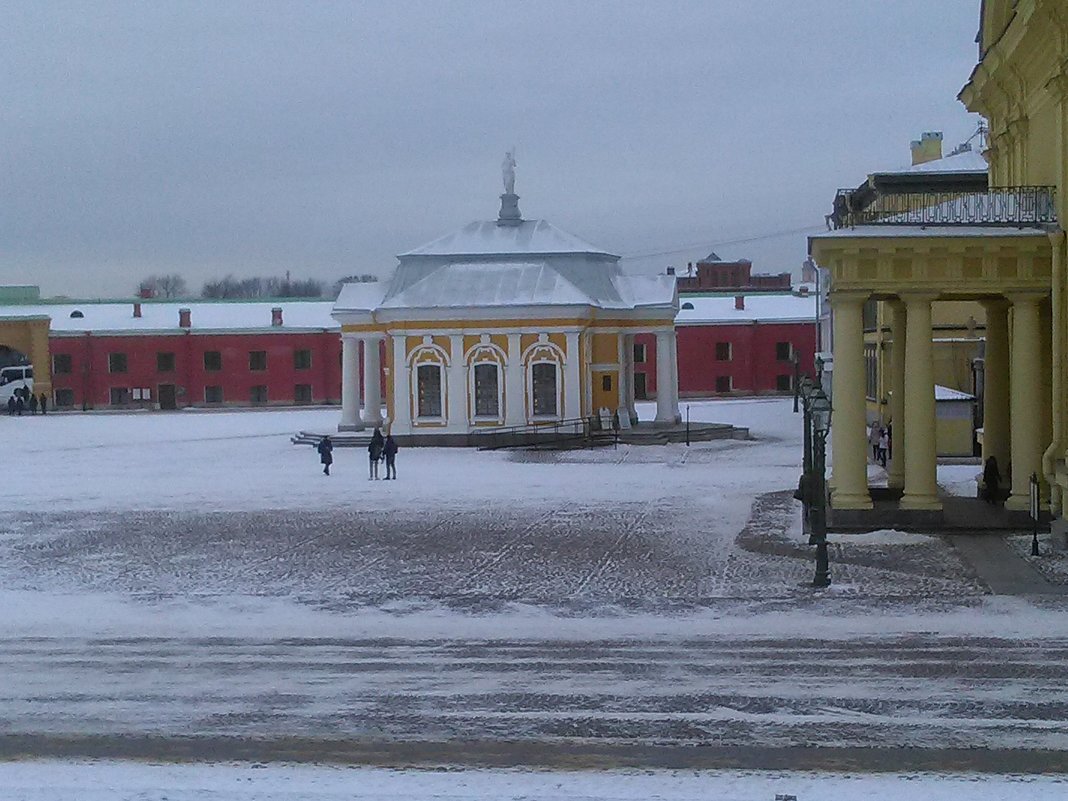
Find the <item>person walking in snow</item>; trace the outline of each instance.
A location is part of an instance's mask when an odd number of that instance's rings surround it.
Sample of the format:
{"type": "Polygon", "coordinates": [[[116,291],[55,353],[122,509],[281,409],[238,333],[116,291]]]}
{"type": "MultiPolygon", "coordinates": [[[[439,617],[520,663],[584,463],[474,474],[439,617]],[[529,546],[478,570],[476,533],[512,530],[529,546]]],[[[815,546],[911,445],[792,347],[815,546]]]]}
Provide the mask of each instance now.
{"type": "Polygon", "coordinates": [[[868,443],[872,450],[872,457],[873,461],[878,462],[879,456],[879,443],[881,435],[881,427],[877,421],[873,421],[870,428],[868,436],[868,443]]]}
{"type": "Polygon", "coordinates": [[[392,434],[386,436],[383,446],[383,452],[387,474],[384,480],[396,479],[396,469],[395,462],[398,446],[392,434]]]}
{"type": "Polygon", "coordinates": [[[369,459],[369,480],[378,480],[378,465],[383,455],[384,443],[384,439],[379,428],[375,428],[370,442],[368,447],[369,459]]]}
{"type": "Polygon", "coordinates": [[[994,455],[988,457],[985,463],[983,473],[984,499],[992,505],[996,505],[1000,499],[999,485],[1001,481],[1001,477],[996,458],[994,455]]]}
{"type": "Polygon", "coordinates": [[[330,466],[332,463],[332,458],[333,444],[329,436],[324,436],[320,441],[317,447],[317,451],[320,456],[320,460],[323,466],[323,473],[328,476],[330,475],[330,466]]]}
{"type": "Polygon", "coordinates": [[[887,465],[888,452],[889,446],[889,438],[886,429],[882,429],[880,435],[878,451],[878,460],[882,467],[885,469],[887,465]]]}
{"type": "Polygon", "coordinates": [[[15,411],[18,416],[22,416],[23,412],[25,408],[25,401],[21,393],[16,393],[17,395],[15,405],[15,411]]]}
{"type": "Polygon", "coordinates": [[[41,393],[39,403],[42,415],[46,414],[47,410],[48,401],[46,393],[41,393]]]}
{"type": "Polygon", "coordinates": [[[36,395],[31,393],[29,397],[28,403],[30,414],[34,416],[37,412],[38,406],[38,400],[36,395]]]}
{"type": "Polygon", "coordinates": [[[7,403],[8,411],[9,416],[14,416],[16,409],[16,399],[13,393],[9,398],[7,403]]]}

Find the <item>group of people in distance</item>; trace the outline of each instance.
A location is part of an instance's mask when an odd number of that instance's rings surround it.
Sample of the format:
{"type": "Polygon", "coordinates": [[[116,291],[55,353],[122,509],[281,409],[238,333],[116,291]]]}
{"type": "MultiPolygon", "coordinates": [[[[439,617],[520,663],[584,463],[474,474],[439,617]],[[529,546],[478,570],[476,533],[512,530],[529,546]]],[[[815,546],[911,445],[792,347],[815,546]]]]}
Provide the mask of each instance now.
{"type": "Polygon", "coordinates": [[[883,427],[878,420],[872,422],[868,436],[868,443],[872,450],[873,461],[885,468],[892,449],[892,422],[883,427]]]}
{"type": "Polygon", "coordinates": [[[26,387],[16,388],[7,401],[8,414],[21,416],[27,409],[30,414],[35,414],[39,411],[44,415],[47,411],[48,399],[44,392],[40,394],[39,398],[26,387]]]}
{"type": "MultiPolygon", "coordinates": [[[[379,480],[379,463],[384,461],[386,472],[385,480],[396,480],[396,455],[399,449],[397,444],[391,433],[384,438],[379,428],[375,428],[370,442],[368,446],[369,462],[369,480],[379,480]]],[[[332,453],[334,446],[329,436],[324,436],[320,441],[317,448],[325,475],[330,475],[330,467],[333,461],[332,453]]]]}

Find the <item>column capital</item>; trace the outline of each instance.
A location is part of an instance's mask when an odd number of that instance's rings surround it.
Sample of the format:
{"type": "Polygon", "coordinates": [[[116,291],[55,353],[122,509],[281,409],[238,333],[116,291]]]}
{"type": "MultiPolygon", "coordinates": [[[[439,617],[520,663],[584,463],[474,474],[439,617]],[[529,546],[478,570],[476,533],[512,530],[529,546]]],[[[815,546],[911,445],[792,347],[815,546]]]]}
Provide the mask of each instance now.
{"type": "Polygon", "coordinates": [[[984,297],[979,300],[980,303],[988,313],[995,312],[1006,312],[1010,305],[1009,300],[1001,296],[995,297],[984,297]]]}
{"type": "Polygon", "coordinates": [[[1005,293],[1006,298],[1015,306],[1037,304],[1049,296],[1049,291],[1040,290],[1038,291],[1023,291],[1009,292],[1005,293]]]}
{"type": "Polygon", "coordinates": [[[349,332],[341,331],[341,339],[344,341],[350,341],[348,342],[358,341],[365,337],[363,333],[357,332],[349,332]]]}
{"type": "Polygon", "coordinates": [[[899,293],[899,299],[907,306],[934,302],[939,297],[939,293],[928,291],[905,291],[899,293]]]}
{"type": "Polygon", "coordinates": [[[869,292],[857,291],[852,291],[832,290],[829,294],[829,299],[832,307],[839,305],[843,306],[854,305],[863,305],[871,296],[869,292]]]}

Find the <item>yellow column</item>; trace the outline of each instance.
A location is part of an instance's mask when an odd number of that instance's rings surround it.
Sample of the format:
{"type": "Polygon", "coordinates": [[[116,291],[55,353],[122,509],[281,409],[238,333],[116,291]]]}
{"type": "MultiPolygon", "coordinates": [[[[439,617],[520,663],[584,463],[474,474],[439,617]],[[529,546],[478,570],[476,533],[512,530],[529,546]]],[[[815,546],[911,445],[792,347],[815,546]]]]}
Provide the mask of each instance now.
{"type": "Polygon", "coordinates": [[[867,444],[865,420],[865,391],[866,387],[863,342],[862,309],[866,296],[861,294],[831,293],[834,345],[834,376],[832,402],[832,443],[834,486],[831,500],[833,509],[872,509],[872,504],[867,484],[867,444]]]}
{"type": "Polygon", "coordinates": [[[1065,399],[1065,338],[1068,321],[1065,317],[1065,264],[1063,254],[1065,236],[1063,232],[1050,233],[1052,252],[1052,371],[1052,385],[1051,389],[1052,435],[1042,459],[1043,472],[1050,489],[1050,511],[1055,515],[1060,514],[1063,504],[1061,487],[1056,482],[1056,462],[1064,451],[1065,399]]]}
{"type": "Polygon", "coordinates": [[[1009,359],[1008,304],[1003,298],[983,300],[986,316],[986,336],[984,362],[983,464],[991,456],[995,457],[1003,479],[1008,482],[1007,470],[1010,458],[1009,399],[1009,359]]]}
{"type": "Polygon", "coordinates": [[[1016,294],[1009,297],[1013,305],[1013,325],[1011,345],[1010,381],[1011,449],[1012,472],[1011,493],[1005,508],[1026,511],[1029,507],[1029,481],[1032,473],[1041,473],[1041,456],[1042,452],[1040,415],[1042,408],[1039,371],[1041,361],[1040,348],[1039,302],[1042,296],[1035,294],[1016,294]]]}
{"type": "Polygon", "coordinates": [[[906,430],[904,412],[906,348],[906,308],[904,303],[899,300],[888,303],[893,314],[892,321],[892,341],[890,379],[891,384],[889,420],[892,424],[892,457],[888,465],[888,488],[904,488],[904,451],[906,430]]]}
{"type": "Polygon", "coordinates": [[[931,316],[931,306],[934,296],[929,294],[908,294],[903,297],[906,305],[906,359],[904,413],[907,436],[904,453],[905,488],[900,507],[911,510],[939,510],[943,507],[938,497],[937,476],[936,427],[931,316]]]}

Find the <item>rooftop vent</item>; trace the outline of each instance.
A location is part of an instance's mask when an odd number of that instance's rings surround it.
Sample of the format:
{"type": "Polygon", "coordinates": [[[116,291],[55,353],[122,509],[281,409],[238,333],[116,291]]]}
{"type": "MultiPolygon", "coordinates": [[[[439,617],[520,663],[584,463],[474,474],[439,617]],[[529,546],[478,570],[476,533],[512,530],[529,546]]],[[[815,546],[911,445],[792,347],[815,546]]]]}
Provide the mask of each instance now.
{"type": "Polygon", "coordinates": [[[79,310],[75,310],[70,313],[70,318],[75,319],[79,319],[84,318],[84,313],[79,310]]]}
{"type": "Polygon", "coordinates": [[[745,297],[742,295],[736,295],[735,298],[735,310],[745,310],[745,297]]]}
{"type": "Polygon", "coordinates": [[[692,310],[694,309],[694,305],[690,302],[686,302],[681,305],[681,310],[692,310]]]}
{"type": "Polygon", "coordinates": [[[191,328],[191,310],[188,308],[179,308],[179,327],[186,328],[191,328]]]}
{"type": "Polygon", "coordinates": [[[283,324],[283,311],[281,307],[273,307],[271,310],[271,323],[273,327],[281,327],[283,324]]]}

